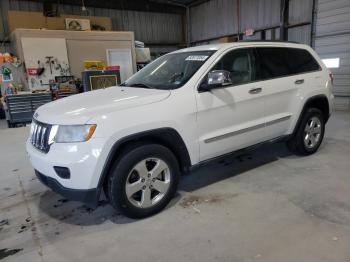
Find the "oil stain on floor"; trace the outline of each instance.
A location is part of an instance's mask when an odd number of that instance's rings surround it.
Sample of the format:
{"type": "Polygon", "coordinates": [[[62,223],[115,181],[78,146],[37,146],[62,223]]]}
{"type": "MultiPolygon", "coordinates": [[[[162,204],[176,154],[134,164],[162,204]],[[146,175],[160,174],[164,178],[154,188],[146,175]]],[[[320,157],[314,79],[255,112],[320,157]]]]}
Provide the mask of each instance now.
{"type": "Polygon", "coordinates": [[[225,194],[223,195],[215,194],[207,196],[191,195],[187,196],[183,198],[179,205],[184,208],[187,208],[204,203],[217,203],[222,202],[228,199],[229,198],[233,198],[239,196],[239,194],[237,193],[235,194],[229,194],[231,195],[225,194]]]}
{"type": "Polygon", "coordinates": [[[10,249],[4,248],[6,249],[0,249],[0,260],[1,260],[9,256],[11,256],[23,250],[24,249],[10,249]]]}

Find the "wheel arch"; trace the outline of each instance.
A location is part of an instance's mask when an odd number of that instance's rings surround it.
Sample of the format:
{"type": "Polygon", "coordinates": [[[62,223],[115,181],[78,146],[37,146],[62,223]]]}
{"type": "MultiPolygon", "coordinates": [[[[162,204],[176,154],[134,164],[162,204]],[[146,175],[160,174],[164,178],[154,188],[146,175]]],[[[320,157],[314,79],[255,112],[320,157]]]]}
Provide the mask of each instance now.
{"type": "Polygon", "coordinates": [[[171,128],[161,128],[145,131],[127,136],[115,142],[112,147],[107,157],[99,179],[98,188],[100,192],[113,164],[123,152],[125,149],[134,144],[143,143],[155,143],[160,144],[168,148],[173,152],[179,163],[180,169],[183,173],[188,172],[191,166],[191,161],[190,156],[185,143],[179,133],[175,129],[171,128]]]}
{"type": "Polygon", "coordinates": [[[320,110],[323,114],[323,116],[326,124],[327,120],[328,121],[330,114],[330,107],[327,96],[323,94],[321,95],[319,95],[313,96],[307,99],[304,104],[300,114],[298,118],[298,120],[295,126],[292,134],[294,136],[301,121],[303,115],[308,108],[316,108],[320,110]]]}

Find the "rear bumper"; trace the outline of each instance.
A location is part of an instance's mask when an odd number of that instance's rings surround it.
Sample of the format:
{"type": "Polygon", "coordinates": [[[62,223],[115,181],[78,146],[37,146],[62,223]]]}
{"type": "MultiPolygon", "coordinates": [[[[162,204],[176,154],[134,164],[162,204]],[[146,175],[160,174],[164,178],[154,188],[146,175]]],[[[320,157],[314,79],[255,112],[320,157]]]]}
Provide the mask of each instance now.
{"type": "Polygon", "coordinates": [[[55,179],[51,177],[45,175],[36,170],[35,169],[35,173],[38,179],[45,185],[51,189],[55,192],[70,200],[83,202],[85,203],[90,207],[96,207],[97,205],[100,193],[98,189],[73,189],[67,188],[63,186],[55,179]]]}

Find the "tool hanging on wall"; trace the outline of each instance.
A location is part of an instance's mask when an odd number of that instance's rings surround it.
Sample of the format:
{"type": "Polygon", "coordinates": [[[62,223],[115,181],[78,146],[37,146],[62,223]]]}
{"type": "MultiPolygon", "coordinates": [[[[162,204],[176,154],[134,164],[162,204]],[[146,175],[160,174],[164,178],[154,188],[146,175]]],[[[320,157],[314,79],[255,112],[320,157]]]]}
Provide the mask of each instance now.
{"type": "Polygon", "coordinates": [[[38,60],[38,70],[37,75],[40,76],[44,73],[45,69],[40,60],[38,60]]]}
{"type": "Polygon", "coordinates": [[[54,58],[55,71],[56,70],[60,70],[61,69],[61,65],[59,63],[57,58],[54,58]]]}
{"type": "Polygon", "coordinates": [[[53,67],[55,63],[53,59],[55,57],[51,56],[48,56],[44,57],[48,60],[46,60],[46,64],[47,64],[49,65],[51,76],[53,72],[52,71],[52,65],[53,67]]]}

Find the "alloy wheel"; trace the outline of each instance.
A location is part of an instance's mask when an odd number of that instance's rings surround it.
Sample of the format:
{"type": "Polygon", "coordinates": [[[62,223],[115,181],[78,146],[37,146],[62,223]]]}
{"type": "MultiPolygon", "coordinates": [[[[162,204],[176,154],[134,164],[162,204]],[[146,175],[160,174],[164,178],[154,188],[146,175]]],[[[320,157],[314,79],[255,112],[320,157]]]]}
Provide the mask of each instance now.
{"type": "Polygon", "coordinates": [[[134,166],[131,170],[127,177],[125,187],[126,196],[130,203],[137,207],[142,208],[148,208],[153,206],[157,204],[165,196],[169,189],[171,180],[171,176],[169,167],[166,162],[158,158],[148,158],[141,161],[134,166]]]}
{"type": "Polygon", "coordinates": [[[306,124],[304,131],[304,146],[305,144],[306,148],[311,149],[317,146],[320,140],[322,132],[322,128],[321,121],[318,117],[314,116],[311,118],[310,118],[306,124]]]}

